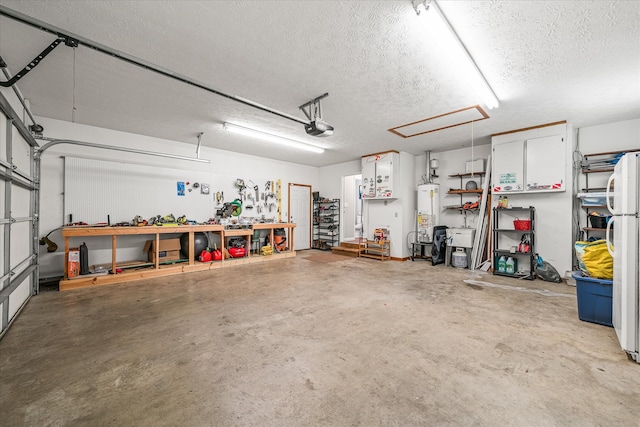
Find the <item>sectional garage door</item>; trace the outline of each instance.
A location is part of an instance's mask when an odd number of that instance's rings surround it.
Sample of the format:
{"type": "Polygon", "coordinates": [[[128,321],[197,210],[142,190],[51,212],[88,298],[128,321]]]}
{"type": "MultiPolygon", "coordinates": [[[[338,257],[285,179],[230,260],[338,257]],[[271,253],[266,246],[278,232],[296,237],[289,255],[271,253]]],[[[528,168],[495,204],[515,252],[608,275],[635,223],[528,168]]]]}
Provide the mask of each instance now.
{"type": "Polygon", "coordinates": [[[35,176],[34,156],[36,143],[6,99],[0,94],[0,256],[0,337],[2,337],[11,323],[31,296],[37,292],[38,284],[37,233],[36,214],[37,186],[35,176]]]}

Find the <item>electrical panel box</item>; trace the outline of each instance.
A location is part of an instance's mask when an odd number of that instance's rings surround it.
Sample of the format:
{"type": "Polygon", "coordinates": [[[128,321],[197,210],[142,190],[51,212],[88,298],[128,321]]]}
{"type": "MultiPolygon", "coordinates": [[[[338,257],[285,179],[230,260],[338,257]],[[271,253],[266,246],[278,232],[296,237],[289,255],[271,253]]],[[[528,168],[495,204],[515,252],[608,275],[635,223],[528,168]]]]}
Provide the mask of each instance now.
{"type": "Polygon", "coordinates": [[[362,161],[362,182],[363,186],[362,195],[362,199],[390,199],[399,197],[394,192],[394,183],[396,180],[399,164],[399,153],[395,151],[390,151],[371,155],[363,156],[362,161]]]}

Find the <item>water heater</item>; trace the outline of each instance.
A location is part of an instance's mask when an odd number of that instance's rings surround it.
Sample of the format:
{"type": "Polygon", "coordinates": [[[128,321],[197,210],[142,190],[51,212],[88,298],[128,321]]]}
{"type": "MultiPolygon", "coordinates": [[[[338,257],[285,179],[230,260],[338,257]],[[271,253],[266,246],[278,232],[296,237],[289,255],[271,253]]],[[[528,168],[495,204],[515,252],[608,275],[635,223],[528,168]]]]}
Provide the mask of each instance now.
{"type": "Polygon", "coordinates": [[[439,184],[424,184],[417,187],[417,232],[416,241],[422,243],[431,243],[433,236],[433,229],[439,222],[440,201],[439,190],[439,184]]]}

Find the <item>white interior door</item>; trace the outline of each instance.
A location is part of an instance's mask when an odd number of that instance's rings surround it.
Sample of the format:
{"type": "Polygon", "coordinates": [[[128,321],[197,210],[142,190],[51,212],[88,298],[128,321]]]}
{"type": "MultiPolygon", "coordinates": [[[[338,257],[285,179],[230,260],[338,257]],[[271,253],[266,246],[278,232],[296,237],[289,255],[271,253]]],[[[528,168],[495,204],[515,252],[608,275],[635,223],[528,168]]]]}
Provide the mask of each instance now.
{"type": "Polygon", "coordinates": [[[294,235],[293,249],[298,250],[311,249],[311,185],[293,184],[289,183],[289,221],[296,224],[294,235]]]}

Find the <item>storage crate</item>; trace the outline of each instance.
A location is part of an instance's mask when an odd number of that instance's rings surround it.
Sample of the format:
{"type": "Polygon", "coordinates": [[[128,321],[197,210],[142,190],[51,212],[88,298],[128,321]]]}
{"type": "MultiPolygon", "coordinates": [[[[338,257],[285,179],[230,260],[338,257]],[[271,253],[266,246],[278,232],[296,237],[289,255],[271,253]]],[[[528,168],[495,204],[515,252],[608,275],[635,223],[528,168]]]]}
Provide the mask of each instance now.
{"type": "Polygon", "coordinates": [[[607,216],[589,215],[588,217],[592,228],[606,228],[606,226],[611,217],[612,216],[607,216]]]}
{"type": "Polygon", "coordinates": [[[612,327],[612,281],[608,280],[585,277],[579,274],[574,274],[572,277],[576,280],[578,313],[580,320],[612,327]]]}
{"type": "Polygon", "coordinates": [[[591,206],[606,206],[606,192],[592,192],[590,193],[578,193],[577,196],[582,202],[582,206],[588,207],[591,206]]]}
{"type": "Polygon", "coordinates": [[[524,220],[516,219],[512,222],[514,222],[514,228],[515,230],[519,230],[526,231],[531,229],[531,220],[529,219],[524,220]]]}

